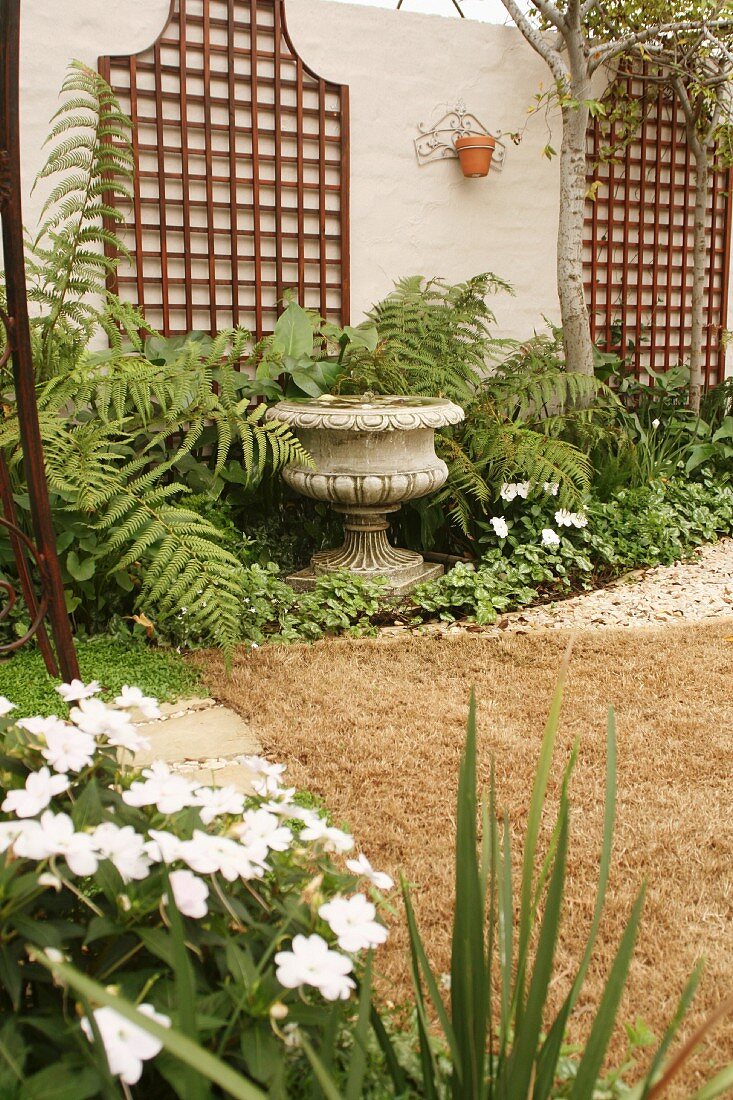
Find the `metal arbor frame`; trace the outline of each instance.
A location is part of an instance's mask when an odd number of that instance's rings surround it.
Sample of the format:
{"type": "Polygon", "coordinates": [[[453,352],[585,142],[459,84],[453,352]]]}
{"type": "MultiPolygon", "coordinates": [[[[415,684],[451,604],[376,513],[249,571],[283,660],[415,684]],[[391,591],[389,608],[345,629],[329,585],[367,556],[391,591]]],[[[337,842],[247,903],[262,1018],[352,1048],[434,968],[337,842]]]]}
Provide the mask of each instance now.
{"type": "Polygon", "coordinates": [[[258,339],[273,329],[284,293],[292,288],[300,303],[339,325],[349,321],[349,128],[348,87],[324,80],[301,60],[288,34],[283,0],[172,0],[168,23],[153,46],[134,56],[99,58],[99,72],[110,84],[133,123],[133,149],[136,171],[133,208],[123,226],[114,227],[134,259],[134,273],[118,271],[111,287],[144,309],[147,320],[166,335],[243,325],[258,339]]]}
{"type": "MultiPolygon", "coordinates": [[[[0,309],[0,318],[5,330],[5,346],[0,355],[0,376],[12,359],[12,371],[33,532],[33,540],[18,525],[8,468],[4,457],[0,454],[0,529],[8,533],[17,567],[22,595],[32,620],[24,636],[0,647],[0,655],[14,651],[36,636],[49,673],[70,680],[80,675],[66,608],[51,516],[37,408],[26,291],[22,220],[19,137],[19,40],[20,0],[0,0],[0,199],[7,310],[0,309]],[[39,581],[38,596],[35,590],[30,561],[36,564],[39,581]],[[53,647],[46,631],[45,621],[50,625],[53,647]]],[[[17,601],[17,594],[9,582],[0,582],[7,601],[0,612],[0,620],[7,618],[17,601]]]]}
{"type": "MultiPolygon", "coordinates": [[[[664,88],[643,80],[643,74],[621,77],[628,93],[640,102],[644,119],[637,137],[608,162],[593,165],[603,146],[613,146],[618,137],[613,125],[609,134],[602,119],[592,120],[588,130],[589,168],[588,182],[595,190],[595,198],[587,204],[585,226],[585,282],[593,339],[600,347],[626,357],[635,373],[642,375],[647,367],[661,372],[684,361],[690,347],[691,327],[687,304],[691,295],[694,194],[694,171],[683,120],[674,96],[664,88]]],[[[725,377],[725,343],[723,336],[727,320],[731,227],[731,173],[722,170],[712,175],[708,220],[708,268],[706,286],[706,335],[704,345],[704,374],[706,388],[725,377]]]]}

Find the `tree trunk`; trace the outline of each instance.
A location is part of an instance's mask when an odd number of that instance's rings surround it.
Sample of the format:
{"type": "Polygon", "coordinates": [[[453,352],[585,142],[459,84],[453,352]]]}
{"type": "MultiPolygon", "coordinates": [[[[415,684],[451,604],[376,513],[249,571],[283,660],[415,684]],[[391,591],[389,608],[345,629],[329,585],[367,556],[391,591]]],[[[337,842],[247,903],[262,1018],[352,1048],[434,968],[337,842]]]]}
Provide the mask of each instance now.
{"type": "Polygon", "coordinates": [[[690,356],[689,409],[699,414],[701,394],[703,386],[703,342],[707,248],[706,220],[708,199],[709,175],[708,150],[701,144],[695,152],[696,177],[695,196],[693,250],[693,278],[691,308],[691,341],[690,356]]]}
{"type": "MultiPolygon", "coordinates": [[[[583,241],[586,189],[586,132],[588,121],[588,107],[572,105],[562,107],[563,131],[560,162],[560,204],[557,249],[557,279],[563,331],[563,340],[567,370],[593,376],[593,347],[590,332],[590,324],[583,283],[583,241]]],[[[571,88],[576,103],[591,99],[589,88],[584,86],[571,88]]]]}

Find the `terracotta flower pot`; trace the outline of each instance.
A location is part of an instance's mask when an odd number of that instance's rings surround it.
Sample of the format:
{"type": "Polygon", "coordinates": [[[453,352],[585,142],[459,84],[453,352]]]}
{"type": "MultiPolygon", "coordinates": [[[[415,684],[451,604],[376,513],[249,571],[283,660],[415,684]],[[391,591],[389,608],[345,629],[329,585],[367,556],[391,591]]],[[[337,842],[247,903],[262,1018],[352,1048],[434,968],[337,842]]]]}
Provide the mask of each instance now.
{"type": "Polygon", "coordinates": [[[468,178],[476,178],[488,175],[496,140],[489,134],[471,134],[457,138],[455,144],[464,176],[468,178]]]}

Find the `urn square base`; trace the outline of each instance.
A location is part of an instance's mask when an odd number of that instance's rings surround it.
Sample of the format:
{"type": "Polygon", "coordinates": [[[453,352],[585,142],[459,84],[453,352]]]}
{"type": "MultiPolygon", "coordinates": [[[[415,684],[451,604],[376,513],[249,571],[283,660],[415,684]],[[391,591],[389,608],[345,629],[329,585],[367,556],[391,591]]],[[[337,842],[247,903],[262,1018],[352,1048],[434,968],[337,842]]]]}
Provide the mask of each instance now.
{"type": "MultiPolygon", "coordinates": [[[[437,563],[423,562],[417,575],[412,575],[408,580],[400,582],[390,582],[385,590],[385,594],[392,595],[406,595],[421,583],[438,578],[444,573],[444,566],[437,563]]],[[[312,566],[309,566],[286,577],[287,582],[296,591],[306,591],[314,588],[319,577],[329,575],[323,572],[317,574],[312,566]]],[[[352,575],[359,576],[366,576],[355,571],[352,575]]]]}

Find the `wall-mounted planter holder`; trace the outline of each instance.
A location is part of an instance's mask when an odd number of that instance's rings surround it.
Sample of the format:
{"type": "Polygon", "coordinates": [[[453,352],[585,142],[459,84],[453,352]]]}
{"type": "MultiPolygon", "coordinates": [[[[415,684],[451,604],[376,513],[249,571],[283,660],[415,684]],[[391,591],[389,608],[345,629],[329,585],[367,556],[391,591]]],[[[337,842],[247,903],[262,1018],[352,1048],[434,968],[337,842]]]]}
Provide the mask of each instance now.
{"type": "Polygon", "coordinates": [[[422,123],[418,125],[419,135],[413,140],[419,166],[446,159],[459,158],[465,177],[474,178],[487,175],[490,169],[500,171],[503,167],[507,147],[501,140],[501,133],[491,134],[475,115],[467,110],[465,103],[460,101],[435,122],[429,125],[422,123]]]}

